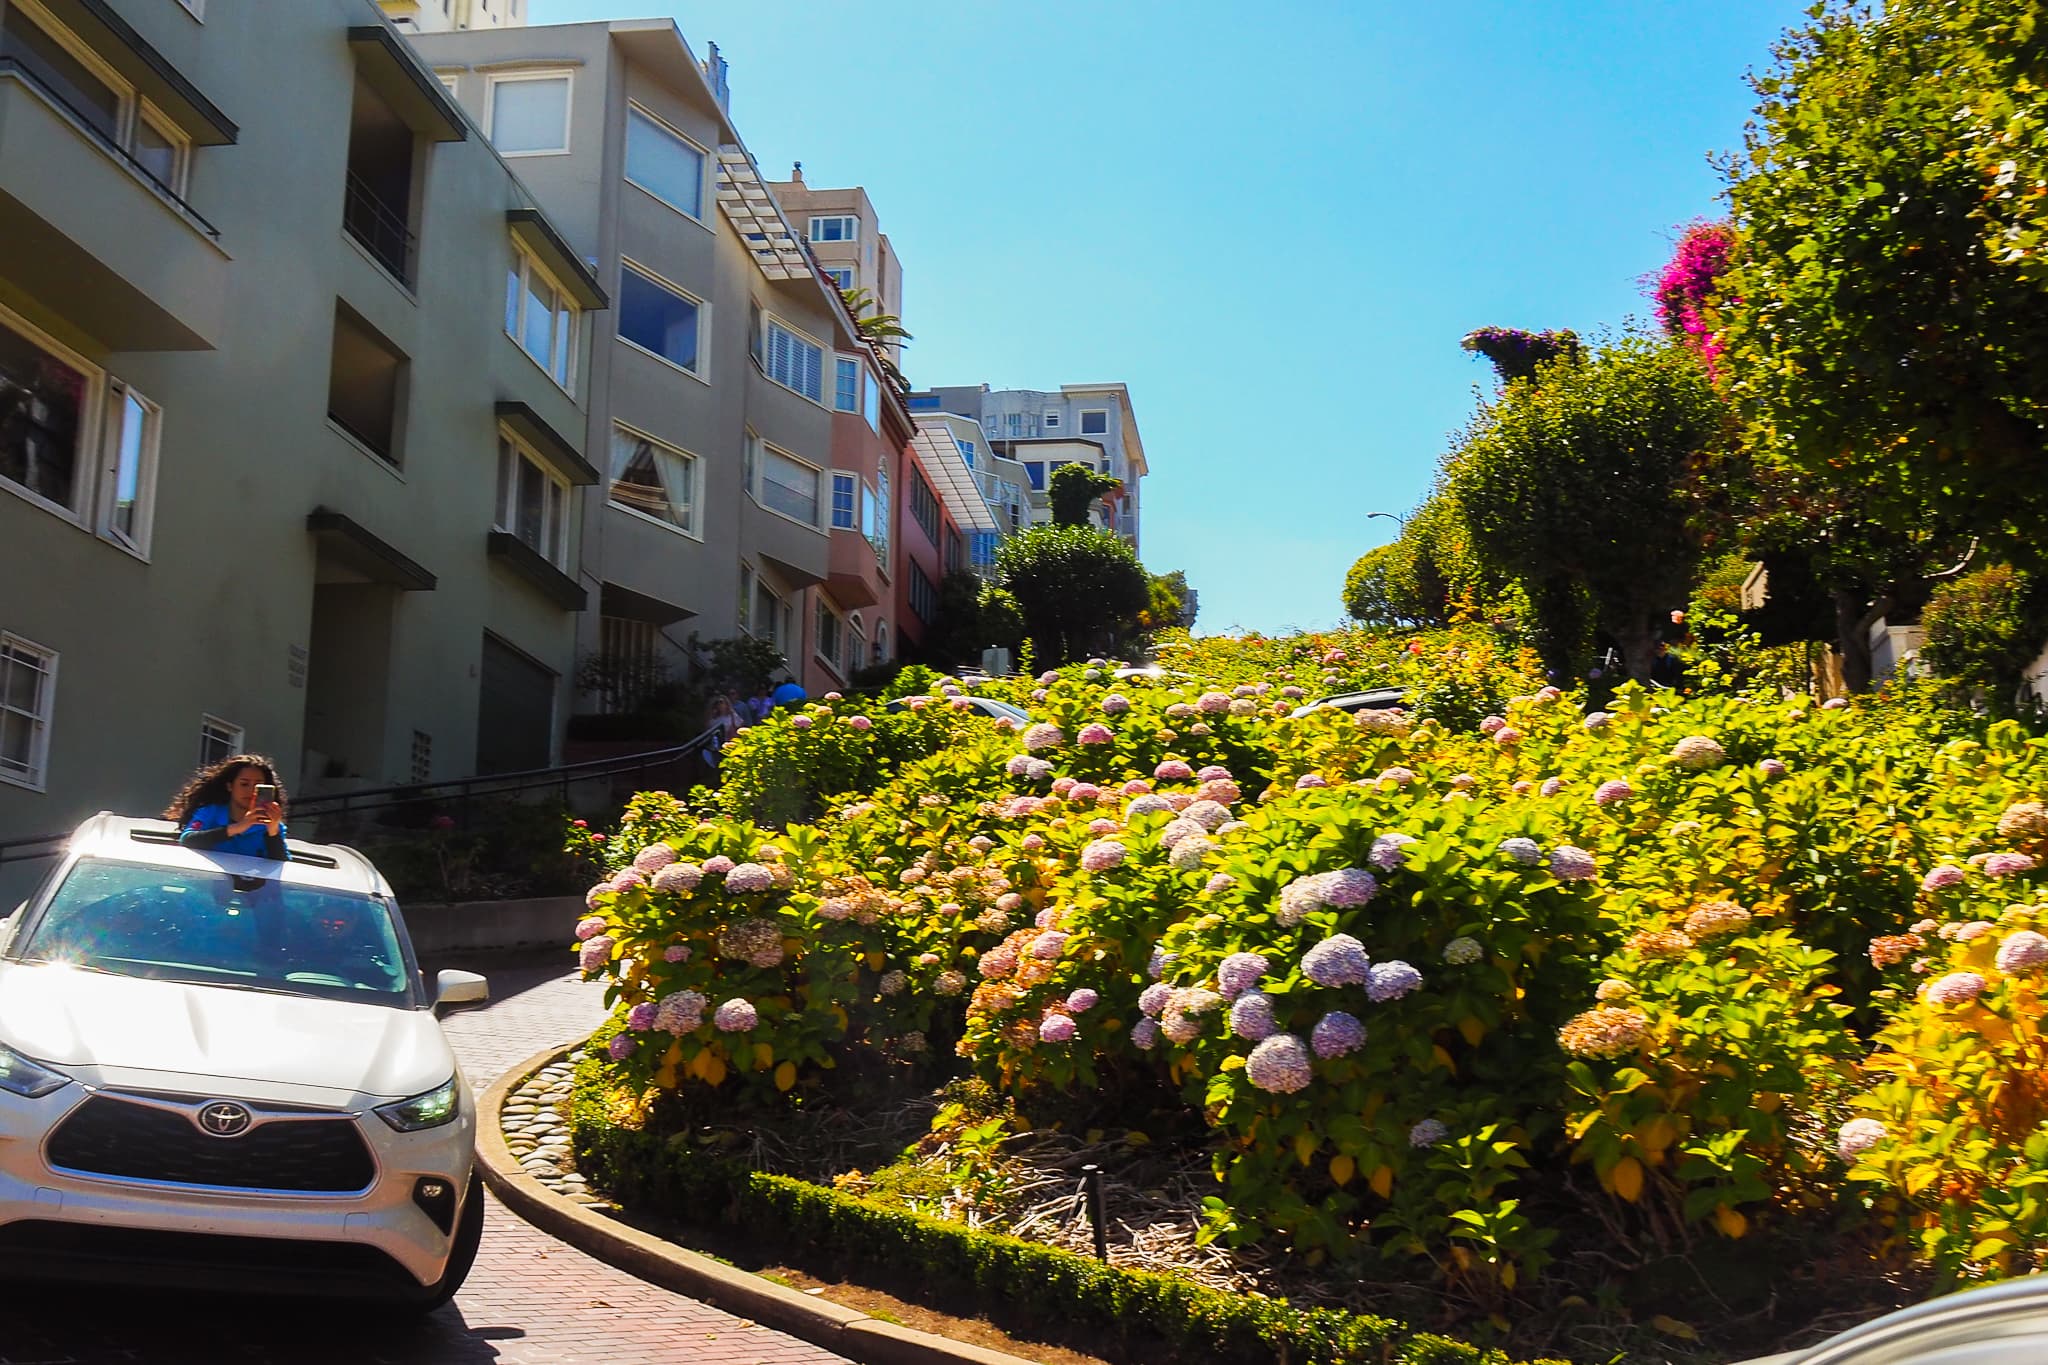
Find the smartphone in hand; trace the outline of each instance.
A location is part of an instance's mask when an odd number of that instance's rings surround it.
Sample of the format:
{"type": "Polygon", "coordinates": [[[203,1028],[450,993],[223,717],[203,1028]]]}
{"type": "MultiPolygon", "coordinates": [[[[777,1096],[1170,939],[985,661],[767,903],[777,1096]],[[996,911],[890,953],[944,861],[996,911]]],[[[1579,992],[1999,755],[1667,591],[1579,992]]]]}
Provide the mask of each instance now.
{"type": "Polygon", "coordinates": [[[268,806],[277,802],[278,798],[278,787],[273,784],[258,784],[255,790],[254,800],[256,805],[260,807],[268,806]]]}

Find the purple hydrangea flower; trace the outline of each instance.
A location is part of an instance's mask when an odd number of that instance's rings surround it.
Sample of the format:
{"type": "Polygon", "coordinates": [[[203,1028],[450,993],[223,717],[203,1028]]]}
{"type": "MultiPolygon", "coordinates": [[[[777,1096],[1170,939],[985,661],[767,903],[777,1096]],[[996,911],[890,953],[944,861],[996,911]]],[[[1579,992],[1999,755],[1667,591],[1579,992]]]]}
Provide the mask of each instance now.
{"type": "Polygon", "coordinates": [[[1336,908],[1352,908],[1366,904],[1373,899],[1378,889],[1378,882],[1368,870],[1357,868],[1345,868],[1322,874],[1318,892],[1323,903],[1336,908]]]}
{"type": "Polygon", "coordinates": [[[1236,880],[1231,874],[1219,872],[1212,875],[1203,888],[1204,894],[1215,895],[1227,890],[1236,884],[1236,880]]]}
{"type": "Polygon", "coordinates": [[[1306,1087],[1313,1080],[1313,1069],[1309,1049],[1298,1036],[1280,1032],[1258,1043],[1247,1059],[1244,1069],[1248,1080],[1256,1087],[1270,1093],[1294,1093],[1306,1087]]]}
{"type": "Polygon", "coordinates": [[[705,871],[693,862],[678,861],[668,865],[655,874],[652,885],[656,891],[678,894],[686,894],[696,889],[705,871]]]}
{"type": "Polygon", "coordinates": [[[1005,765],[1005,770],[1008,775],[1015,777],[1022,777],[1026,774],[1030,760],[1029,755],[1019,754],[1011,757],[1005,765]]]}
{"type": "Polygon", "coordinates": [[[1928,984],[1924,991],[1927,1002],[1943,1006],[1959,1006],[1975,1000],[1988,986],[1986,979],[1977,972],[1961,971],[1947,974],[1928,984]]]}
{"type": "Polygon", "coordinates": [[[1255,952],[1241,951],[1230,954],[1217,969],[1218,990],[1227,998],[1232,998],[1252,988],[1270,969],[1269,959],[1255,952]]]}
{"type": "Polygon", "coordinates": [[[738,863],[724,874],[724,889],[731,894],[748,894],[771,890],[775,882],[770,869],[759,863],[738,863]]]}
{"type": "Polygon", "coordinates": [[[632,1053],[637,1045],[637,1040],[627,1033],[620,1033],[613,1036],[607,1046],[608,1055],[615,1061],[623,1060],[632,1053]]]}
{"type": "Polygon", "coordinates": [[[681,943],[673,943],[665,947],[663,951],[664,961],[673,964],[680,964],[688,961],[692,954],[692,950],[689,945],[681,943]]]}
{"type": "Polygon", "coordinates": [[[1133,1028],[1131,1034],[1132,1044],[1142,1050],[1148,1051],[1156,1047],[1160,1034],[1160,1026],[1156,1019],[1149,1017],[1140,1020],[1133,1028]]]}
{"type": "Polygon", "coordinates": [[[1167,968],[1177,961],[1179,954],[1166,951],[1160,947],[1155,947],[1148,956],[1147,973],[1154,981],[1163,978],[1167,968]]]}
{"type": "Polygon", "coordinates": [[[1965,869],[1949,864],[1943,864],[1932,869],[1922,880],[1922,891],[1933,892],[1960,884],[1966,879],[1965,869]]]}
{"type": "Polygon", "coordinates": [[[1172,987],[1166,983],[1155,981],[1144,989],[1139,1000],[1141,1012],[1148,1017],[1156,1017],[1163,1011],[1172,993],[1172,987]]]}
{"type": "Polygon", "coordinates": [[[1408,1138],[1410,1148],[1423,1149],[1435,1146],[1445,1140],[1449,1134],[1447,1126],[1439,1120],[1432,1118],[1424,1118],[1411,1127],[1408,1138]]]}
{"type": "Polygon", "coordinates": [[[1367,1027],[1352,1014],[1342,1011],[1329,1011],[1316,1023],[1311,1034],[1311,1043],[1317,1055],[1326,1059],[1345,1055],[1364,1045],[1367,1037],[1367,1027]]]}
{"type": "Polygon", "coordinates": [[[1405,961],[1394,960],[1371,964],[1365,988],[1368,998],[1375,1003],[1385,1003],[1402,997],[1420,988],[1423,980],[1419,971],[1405,961]]]}
{"type": "Polygon", "coordinates": [[[2040,968],[2048,964],[2048,938],[2033,930],[2020,930],[2008,936],[1999,947],[1996,957],[1996,967],[2002,973],[2010,975],[2040,968]]]}
{"type": "Polygon", "coordinates": [[[1400,869],[1405,863],[1404,847],[1417,842],[1412,836],[1399,832],[1390,832],[1381,835],[1374,840],[1367,860],[1378,869],[1389,872],[1400,869]]]}
{"type": "Polygon", "coordinates": [[[1533,839],[1518,836],[1509,838],[1501,842],[1498,849],[1513,862],[1523,866],[1538,866],[1543,860],[1541,846],[1533,839]]]}
{"type": "Polygon", "coordinates": [[[1031,946],[1030,950],[1033,957],[1044,962],[1054,960],[1059,957],[1069,936],[1066,932],[1058,930],[1048,930],[1041,933],[1031,946]]]}
{"type": "Polygon", "coordinates": [[[1337,934],[1313,946],[1304,954],[1301,964],[1303,972],[1316,984],[1331,988],[1367,982],[1370,962],[1363,945],[1354,936],[1337,934]]]}
{"type": "Polygon", "coordinates": [[[1385,768],[1377,777],[1376,782],[1389,782],[1402,787],[1410,785],[1416,780],[1416,775],[1411,769],[1401,766],[1385,768]]]}
{"type": "Polygon", "coordinates": [[[677,1037],[691,1032],[701,1025],[703,1013],[708,1003],[707,998],[698,992],[686,990],[662,997],[657,1008],[656,1027],[677,1037]]]}
{"type": "Polygon", "coordinates": [[[1080,855],[1080,866],[1088,872],[1103,872],[1116,867],[1122,863],[1126,855],[1126,849],[1121,843],[1111,840],[1097,840],[1087,845],[1080,855]]]}
{"type": "Polygon", "coordinates": [[[1233,1034],[1248,1041],[1258,1042],[1270,1036],[1278,1030],[1272,998],[1262,992],[1248,991],[1238,996],[1232,1005],[1230,1016],[1230,1028],[1233,1034]]]}
{"type": "Polygon", "coordinates": [[[752,1030],[759,1022],[755,1005],[742,998],[733,998],[719,1005],[713,1016],[714,1026],[721,1032],[742,1032],[752,1030]]]}
{"type": "Polygon", "coordinates": [[[1560,881],[1582,881],[1594,879],[1598,873],[1597,863],[1590,853],[1571,845],[1561,845],[1552,852],[1550,863],[1551,874],[1560,881]]]}
{"type": "Polygon", "coordinates": [[[1318,788],[1325,788],[1329,786],[1327,779],[1317,773],[1312,772],[1304,774],[1295,781],[1294,786],[1296,790],[1304,790],[1318,788]]]}
{"type": "Polygon", "coordinates": [[[1172,811],[1172,806],[1166,797],[1152,793],[1143,793],[1132,799],[1126,809],[1127,817],[1132,818],[1146,814],[1172,811]]]}
{"type": "Polygon", "coordinates": [[[1094,990],[1086,987],[1077,989],[1070,993],[1065,1002],[1068,1010],[1077,1015],[1085,1013],[1099,1003],[1099,994],[1094,990]]]}
{"type": "Polygon", "coordinates": [[[658,1005],[653,1002],[643,1002],[633,1005],[627,1014],[626,1027],[634,1032],[643,1032],[651,1030],[654,1026],[658,1015],[658,1005]]]}
{"type": "Polygon", "coordinates": [[[1539,794],[1545,797],[1552,797],[1561,792],[1565,784],[1562,778],[1553,777],[1544,780],[1539,787],[1539,794]]]}
{"type": "Polygon", "coordinates": [[[1063,1043],[1071,1041],[1075,1037],[1077,1030],[1075,1022],[1069,1015],[1055,1013],[1043,1018],[1039,1028],[1039,1036],[1042,1041],[1053,1043],[1063,1043]]]}

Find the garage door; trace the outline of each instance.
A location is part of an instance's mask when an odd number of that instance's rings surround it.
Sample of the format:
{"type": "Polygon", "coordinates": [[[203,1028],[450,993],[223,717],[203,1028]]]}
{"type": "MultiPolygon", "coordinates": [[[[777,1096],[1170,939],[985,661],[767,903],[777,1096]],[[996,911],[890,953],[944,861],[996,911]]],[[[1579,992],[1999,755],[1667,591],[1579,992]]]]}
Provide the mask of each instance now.
{"type": "Polygon", "coordinates": [[[478,720],[477,769],[481,775],[549,767],[551,760],[557,675],[489,634],[483,640],[478,720]]]}

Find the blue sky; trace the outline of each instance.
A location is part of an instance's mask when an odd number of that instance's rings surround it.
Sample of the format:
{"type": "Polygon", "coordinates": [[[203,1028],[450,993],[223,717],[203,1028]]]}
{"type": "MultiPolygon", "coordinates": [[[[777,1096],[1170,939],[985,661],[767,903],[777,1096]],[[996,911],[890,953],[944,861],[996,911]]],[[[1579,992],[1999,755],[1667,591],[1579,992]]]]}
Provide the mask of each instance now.
{"type": "Polygon", "coordinates": [[[1674,227],[1716,211],[1720,181],[1706,157],[1736,147],[1751,100],[1744,82],[1806,0],[1446,0],[1420,5],[1371,0],[996,2],[872,0],[865,4],[532,0],[533,23],[670,14],[696,50],[715,40],[732,66],[733,115],[765,173],[780,179],[799,158],[812,185],[865,184],[905,265],[906,369],[915,383],[1052,388],[1063,382],[1128,382],[1154,473],[1146,482],[1142,556],[1155,572],[1182,568],[1201,593],[1200,633],[1334,624],[1345,568],[1396,528],[1368,511],[1406,512],[1424,493],[1447,436],[1465,421],[1487,369],[1456,344],[1475,325],[1570,326],[1587,335],[1648,314],[1640,280],[1667,257],[1674,227]]]}

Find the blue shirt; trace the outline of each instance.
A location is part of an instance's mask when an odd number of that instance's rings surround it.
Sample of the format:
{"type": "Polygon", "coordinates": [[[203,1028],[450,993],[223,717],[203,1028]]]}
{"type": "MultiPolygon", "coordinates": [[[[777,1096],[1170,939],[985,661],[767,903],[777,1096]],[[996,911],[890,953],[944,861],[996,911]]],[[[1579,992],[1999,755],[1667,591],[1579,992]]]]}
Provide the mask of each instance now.
{"type": "MultiPolygon", "coordinates": [[[[266,857],[268,831],[266,826],[259,823],[212,846],[214,851],[257,857],[266,857]]],[[[227,804],[211,804],[195,809],[182,832],[191,833],[224,828],[234,822],[230,808],[227,804]]],[[[280,823],[280,836],[285,827],[280,823]]]]}
{"type": "Polygon", "coordinates": [[[772,693],[770,697],[771,704],[775,707],[793,706],[807,699],[807,693],[800,685],[792,681],[778,686],[772,693]]]}

